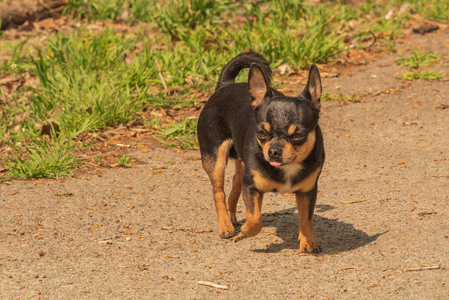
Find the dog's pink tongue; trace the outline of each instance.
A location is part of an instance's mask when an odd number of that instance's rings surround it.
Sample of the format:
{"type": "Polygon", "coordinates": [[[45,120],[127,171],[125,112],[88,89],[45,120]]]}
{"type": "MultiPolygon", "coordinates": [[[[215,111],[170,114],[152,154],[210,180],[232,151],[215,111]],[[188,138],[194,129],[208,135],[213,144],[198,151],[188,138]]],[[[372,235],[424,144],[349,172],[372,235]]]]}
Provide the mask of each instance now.
{"type": "Polygon", "coordinates": [[[279,162],[270,161],[270,165],[273,166],[280,166],[283,164],[279,162]]]}

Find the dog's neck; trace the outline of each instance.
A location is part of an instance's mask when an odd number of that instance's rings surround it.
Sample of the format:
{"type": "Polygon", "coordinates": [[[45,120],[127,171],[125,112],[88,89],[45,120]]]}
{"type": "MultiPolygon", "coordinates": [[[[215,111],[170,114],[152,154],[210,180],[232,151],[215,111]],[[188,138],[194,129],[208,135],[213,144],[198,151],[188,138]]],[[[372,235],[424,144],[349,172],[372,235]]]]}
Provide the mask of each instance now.
{"type": "Polygon", "coordinates": [[[285,180],[285,184],[282,190],[279,190],[280,193],[286,193],[291,192],[294,179],[297,177],[299,172],[304,168],[302,164],[301,163],[298,163],[294,164],[290,164],[283,166],[279,168],[283,171],[285,180]]]}

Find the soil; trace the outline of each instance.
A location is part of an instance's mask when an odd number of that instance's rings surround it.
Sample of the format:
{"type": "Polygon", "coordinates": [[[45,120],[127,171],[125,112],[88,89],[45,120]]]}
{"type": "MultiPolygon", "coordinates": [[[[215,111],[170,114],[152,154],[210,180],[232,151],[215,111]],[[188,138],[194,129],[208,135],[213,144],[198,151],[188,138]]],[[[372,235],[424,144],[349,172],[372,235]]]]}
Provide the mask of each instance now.
{"type": "MultiPolygon", "coordinates": [[[[324,102],[320,122],[324,135],[327,158],[319,183],[319,193],[315,216],[315,233],[323,251],[318,255],[298,253],[298,218],[295,201],[291,195],[267,194],[264,200],[264,227],[259,235],[234,243],[219,238],[210,182],[201,166],[199,151],[170,149],[153,142],[144,151],[131,147],[125,152],[135,160],[132,168],[97,168],[78,173],[75,179],[0,182],[0,295],[2,299],[32,298],[51,299],[83,298],[100,299],[259,299],[279,298],[342,299],[352,298],[399,299],[449,299],[449,108],[449,85],[447,81],[402,81],[397,79],[405,69],[395,62],[401,55],[385,51],[361,66],[333,65],[339,77],[323,76],[324,92],[363,95],[358,103],[324,102]],[[202,285],[199,280],[222,285],[228,289],[202,285]]],[[[445,57],[440,66],[433,66],[432,70],[449,70],[449,29],[443,28],[426,36],[413,35],[397,41],[397,51],[405,56],[416,48],[434,50],[445,57]]],[[[300,90],[300,77],[292,77],[280,85],[288,89],[300,90]]],[[[237,218],[244,220],[244,207],[240,200],[237,218]]],[[[227,177],[228,189],[233,170],[230,166],[227,177]]]]}

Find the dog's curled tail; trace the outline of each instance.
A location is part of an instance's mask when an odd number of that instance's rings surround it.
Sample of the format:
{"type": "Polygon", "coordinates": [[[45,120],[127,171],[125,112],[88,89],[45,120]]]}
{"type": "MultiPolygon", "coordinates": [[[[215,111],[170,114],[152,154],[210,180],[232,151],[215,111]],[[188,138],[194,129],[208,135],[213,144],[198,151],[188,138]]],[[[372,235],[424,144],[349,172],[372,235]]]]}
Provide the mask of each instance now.
{"type": "Polygon", "coordinates": [[[233,84],[235,79],[241,70],[245,68],[249,68],[252,63],[256,63],[262,70],[266,78],[268,84],[270,84],[270,80],[272,71],[267,60],[260,54],[253,52],[245,52],[247,53],[242,53],[235,57],[228,63],[226,64],[221,73],[219,79],[217,83],[216,90],[226,85],[233,84]]]}

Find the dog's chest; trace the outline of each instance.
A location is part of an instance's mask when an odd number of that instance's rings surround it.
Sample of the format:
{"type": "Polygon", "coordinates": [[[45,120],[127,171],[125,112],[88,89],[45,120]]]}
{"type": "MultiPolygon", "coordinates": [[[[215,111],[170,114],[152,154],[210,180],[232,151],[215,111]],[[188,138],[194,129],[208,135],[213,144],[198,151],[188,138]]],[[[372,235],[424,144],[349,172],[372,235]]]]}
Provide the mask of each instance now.
{"type": "Polygon", "coordinates": [[[282,168],[281,167],[282,172],[283,170],[285,183],[278,188],[276,192],[283,193],[289,193],[296,192],[298,187],[296,186],[298,185],[294,185],[294,178],[296,178],[298,174],[303,168],[302,164],[298,164],[296,165],[290,166],[282,168]]]}
{"type": "Polygon", "coordinates": [[[303,193],[311,191],[315,187],[317,179],[319,175],[321,170],[321,166],[317,167],[314,171],[300,181],[298,182],[294,180],[302,171],[303,167],[301,164],[296,166],[288,166],[288,168],[284,167],[282,170],[284,176],[284,180],[274,180],[271,178],[264,175],[260,172],[256,170],[251,171],[254,184],[257,189],[262,192],[294,193],[299,192],[303,193]]]}

